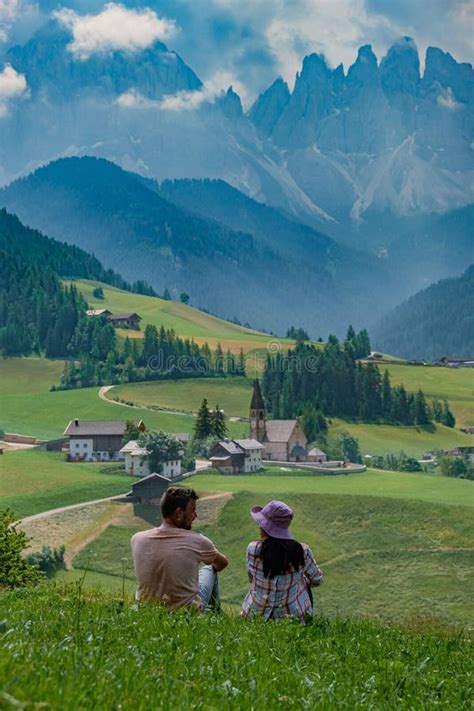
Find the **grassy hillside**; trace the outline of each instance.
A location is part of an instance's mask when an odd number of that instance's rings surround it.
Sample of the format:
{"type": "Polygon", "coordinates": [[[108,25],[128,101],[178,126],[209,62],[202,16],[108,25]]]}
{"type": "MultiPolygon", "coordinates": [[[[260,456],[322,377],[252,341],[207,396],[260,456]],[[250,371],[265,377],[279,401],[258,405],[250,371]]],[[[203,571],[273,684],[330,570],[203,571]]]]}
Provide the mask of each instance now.
{"type": "MultiPolygon", "coordinates": [[[[228,417],[236,416],[247,417],[251,395],[251,379],[240,379],[213,380],[193,379],[184,381],[136,383],[117,386],[107,393],[109,398],[118,397],[140,404],[172,408],[188,412],[196,412],[205,396],[213,407],[217,402],[224,409],[228,417]]],[[[335,419],[329,431],[336,436],[341,430],[348,430],[358,438],[364,454],[376,454],[397,453],[403,450],[408,454],[419,456],[425,451],[438,448],[447,448],[459,445],[472,446],[472,438],[456,430],[435,424],[423,427],[394,426],[373,424],[355,424],[335,419]]],[[[427,397],[448,398],[456,417],[464,416],[464,422],[471,412],[474,418],[474,401],[470,392],[468,371],[439,368],[424,368],[413,366],[389,366],[394,383],[404,382],[408,390],[426,389],[427,397]]]]}
{"type": "Polygon", "coordinates": [[[97,594],[80,597],[73,587],[65,590],[39,589],[6,594],[0,600],[3,633],[7,635],[9,653],[0,657],[0,684],[5,690],[1,696],[7,707],[46,706],[53,709],[68,708],[138,711],[149,709],[272,709],[281,707],[331,709],[382,708],[387,711],[435,707],[457,710],[468,706],[472,672],[469,641],[458,635],[423,634],[384,628],[371,622],[317,619],[307,627],[283,621],[277,625],[244,621],[224,615],[217,619],[186,612],[172,615],[153,606],[122,605],[116,598],[97,594]]]}
{"type": "Polygon", "coordinates": [[[441,399],[447,398],[457,421],[457,426],[469,424],[474,424],[474,374],[472,370],[463,368],[456,369],[440,367],[395,365],[391,364],[387,367],[393,384],[403,383],[407,390],[415,391],[421,388],[428,399],[436,397],[441,399]]]}
{"type": "Polygon", "coordinates": [[[131,482],[130,477],[107,473],[113,465],[89,463],[66,463],[62,453],[49,453],[36,450],[9,452],[3,455],[1,463],[0,492],[1,508],[10,507],[18,518],[67,505],[89,501],[128,492],[131,482]]]}
{"type": "MultiPolygon", "coordinates": [[[[384,485],[377,487],[372,476],[350,477],[346,480],[298,476],[273,478],[269,476],[233,478],[200,475],[191,480],[202,491],[221,487],[234,491],[234,496],[225,504],[216,521],[203,525],[197,520],[197,528],[215,541],[217,546],[229,556],[230,566],[221,577],[223,600],[232,605],[240,605],[247,589],[245,566],[245,550],[247,543],[258,536],[257,528],[248,513],[252,505],[264,503],[272,497],[283,498],[295,511],[294,536],[310,545],[326,575],[325,585],[316,591],[317,610],[328,615],[364,615],[397,621],[419,615],[431,615],[453,622],[468,622],[474,586],[474,576],[470,570],[473,560],[474,525],[471,507],[421,500],[424,494],[443,500],[448,483],[433,477],[420,477],[410,492],[399,485],[395,492],[388,489],[395,484],[396,475],[381,476],[384,485]]],[[[148,521],[135,520],[133,524],[109,526],[102,535],[80,552],[74,560],[74,567],[103,575],[121,577],[125,558],[125,575],[133,582],[134,576],[130,558],[130,537],[136,531],[150,526],[148,521]]],[[[468,487],[463,487],[463,501],[467,503],[468,487]]],[[[474,493],[469,503],[474,507],[474,493]]]]}
{"type": "MultiPolygon", "coordinates": [[[[92,388],[55,392],[48,392],[50,385],[58,382],[63,366],[63,362],[29,358],[0,359],[0,426],[5,430],[47,439],[61,436],[69,421],[75,417],[82,419],[143,419],[148,427],[173,432],[191,432],[194,425],[194,418],[187,415],[174,415],[164,412],[151,411],[144,408],[131,408],[101,400],[98,395],[99,388],[92,388]]],[[[235,436],[242,434],[242,423],[229,423],[230,432],[235,436]]]]}
{"type": "Polygon", "coordinates": [[[214,380],[190,379],[185,381],[173,381],[134,383],[129,383],[115,387],[108,393],[108,397],[112,398],[116,396],[142,405],[157,405],[164,408],[177,409],[188,412],[197,412],[205,396],[208,400],[210,406],[214,407],[216,403],[224,409],[227,417],[237,416],[248,417],[250,403],[252,392],[252,383],[250,379],[238,377],[240,378],[218,379],[214,380]]]}
{"type": "Polygon", "coordinates": [[[459,446],[473,446],[473,440],[471,436],[440,424],[434,424],[423,426],[399,426],[345,422],[335,418],[329,432],[335,436],[343,430],[348,431],[358,438],[362,454],[383,455],[389,453],[398,453],[402,450],[411,456],[420,457],[424,452],[439,449],[444,449],[459,446]]]}
{"type": "Polygon", "coordinates": [[[230,348],[233,352],[237,352],[242,348],[246,352],[255,348],[265,346],[271,337],[254,330],[248,329],[210,315],[184,304],[173,301],[167,301],[159,298],[133,294],[96,282],[77,279],[74,283],[85,297],[91,308],[106,308],[115,313],[135,311],[144,319],[141,323],[142,331],[131,331],[117,330],[120,335],[132,337],[142,337],[144,328],[148,324],[175,330],[178,336],[185,338],[193,338],[197,343],[201,344],[207,341],[211,347],[215,347],[219,341],[224,349],[230,348]],[[100,300],[94,298],[92,292],[97,285],[103,288],[105,298],[100,300]]]}

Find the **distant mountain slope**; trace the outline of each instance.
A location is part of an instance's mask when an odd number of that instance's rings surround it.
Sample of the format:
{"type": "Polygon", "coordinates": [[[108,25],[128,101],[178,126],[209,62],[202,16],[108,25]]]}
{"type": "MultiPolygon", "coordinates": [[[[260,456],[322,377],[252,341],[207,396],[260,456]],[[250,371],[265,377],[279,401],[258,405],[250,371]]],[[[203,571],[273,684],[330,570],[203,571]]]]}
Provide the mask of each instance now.
{"type": "Polygon", "coordinates": [[[79,277],[97,280],[122,289],[131,289],[123,278],[110,269],[106,270],[96,257],[75,246],[64,243],[48,237],[35,230],[22,225],[16,215],[10,214],[4,209],[0,209],[0,250],[15,256],[26,262],[33,262],[38,263],[63,277],[79,277]]]}
{"type": "Polygon", "coordinates": [[[372,341],[376,348],[405,358],[428,359],[436,359],[449,354],[474,355],[474,263],[460,277],[444,279],[416,294],[383,317],[372,332],[372,341]]]}
{"type": "Polygon", "coordinates": [[[339,287],[343,292],[346,279],[351,290],[365,287],[368,281],[373,286],[387,284],[388,274],[380,260],[340,244],[325,234],[307,225],[298,222],[290,216],[277,209],[256,201],[222,180],[186,180],[163,181],[159,188],[160,194],[171,201],[203,216],[217,220],[232,229],[249,232],[285,258],[300,262],[315,269],[327,268],[340,282],[339,287]]]}
{"type": "Polygon", "coordinates": [[[340,285],[334,275],[334,265],[330,259],[317,259],[304,266],[278,254],[262,241],[247,233],[234,231],[213,220],[202,218],[166,200],[134,174],[126,173],[115,165],[104,160],[89,158],[71,158],[57,161],[14,183],[0,193],[0,203],[15,211],[24,221],[57,237],[96,253],[100,259],[132,280],[145,279],[161,292],[167,286],[176,297],[183,291],[189,292],[194,304],[205,307],[225,318],[236,317],[257,327],[283,331],[296,321],[317,336],[331,330],[342,330],[351,316],[359,324],[363,313],[357,313],[357,305],[367,301],[366,297],[353,299],[353,289],[348,296],[348,284],[340,285]],[[347,311],[352,304],[352,315],[347,311]]]}

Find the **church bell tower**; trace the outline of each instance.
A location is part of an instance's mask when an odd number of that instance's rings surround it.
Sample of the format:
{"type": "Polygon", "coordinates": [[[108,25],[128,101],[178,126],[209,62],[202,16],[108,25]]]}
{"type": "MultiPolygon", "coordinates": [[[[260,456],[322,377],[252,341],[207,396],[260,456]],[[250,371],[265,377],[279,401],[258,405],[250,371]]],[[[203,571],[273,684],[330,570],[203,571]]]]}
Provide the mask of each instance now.
{"type": "Polygon", "coordinates": [[[254,382],[253,392],[250,407],[249,417],[250,419],[250,437],[260,442],[264,440],[266,433],[266,413],[264,401],[258,378],[254,382]]]}

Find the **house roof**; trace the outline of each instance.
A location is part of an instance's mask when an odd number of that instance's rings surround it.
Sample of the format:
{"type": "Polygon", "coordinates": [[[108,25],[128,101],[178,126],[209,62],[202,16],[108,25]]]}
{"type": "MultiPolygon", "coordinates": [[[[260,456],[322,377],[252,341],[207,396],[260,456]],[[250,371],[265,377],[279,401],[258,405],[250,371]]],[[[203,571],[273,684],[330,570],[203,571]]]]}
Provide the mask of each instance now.
{"type": "Polygon", "coordinates": [[[270,442],[287,442],[290,438],[293,431],[297,423],[297,420],[272,420],[266,422],[266,440],[270,442]]]}
{"type": "Polygon", "coordinates": [[[126,428],[126,421],[91,421],[72,419],[64,432],[64,435],[74,436],[75,435],[83,436],[104,435],[114,435],[123,436],[126,428]]]}
{"type": "Polygon", "coordinates": [[[170,482],[170,479],[160,474],[156,473],[151,473],[151,474],[136,481],[132,486],[132,492],[129,492],[128,496],[132,495],[136,490],[141,488],[145,484],[154,483],[168,486],[170,482]]]}
{"type": "Polygon", "coordinates": [[[136,440],[131,440],[123,446],[120,450],[121,453],[129,453],[135,455],[141,455],[143,456],[147,454],[146,448],[140,446],[136,440]]]}
{"type": "Polygon", "coordinates": [[[86,311],[87,316],[111,315],[111,312],[107,309],[90,309],[86,311]]]}
{"type": "Polygon", "coordinates": [[[219,446],[225,450],[231,455],[236,454],[242,454],[245,453],[243,449],[236,441],[227,439],[218,442],[219,446]]]}
{"type": "Polygon", "coordinates": [[[235,441],[241,448],[245,450],[260,449],[264,449],[264,445],[254,439],[237,439],[233,441],[235,441]]]}
{"type": "Polygon", "coordinates": [[[112,314],[109,316],[109,320],[123,320],[135,317],[141,320],[141,318],[137,313],[133,312],[128,312],[130,313],[122,313],[112,314]]]}
{"type": "Polygon", "coordinates": [[[452,355],[448,355],[450,356],[445,356],[440,360],[444,361],[442,360],[449,362],[474,362],[474,356],[466,356],[452,355]]]}
{"type": "Polygon", "coordinates": [[[327,454],[317,447],[313,447],[310,451],[309,449],[308,455],[315,456],[327,456],[325,455],[327,454]]]}
{"type": "Polygon", "coordinates": [[[264,402],[260,386],[258,378],[254,382],[253,392],[251,401],[250,408],[256,410],[263,409],[264,411],[265,407],[264,402]]]}

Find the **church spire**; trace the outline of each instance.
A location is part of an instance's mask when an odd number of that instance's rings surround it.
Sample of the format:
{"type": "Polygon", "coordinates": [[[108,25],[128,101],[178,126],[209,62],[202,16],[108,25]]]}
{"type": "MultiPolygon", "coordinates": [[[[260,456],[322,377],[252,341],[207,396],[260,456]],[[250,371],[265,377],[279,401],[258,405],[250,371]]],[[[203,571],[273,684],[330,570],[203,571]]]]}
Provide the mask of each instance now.
{"type": "Polygon", "coordinates": [[[258,378],[254,382],[253,392],[250,407],[250,411],[249,415],[250,419],[250,437],[260,442],[262,442],[266,434],[266,413],[264,401],[258,378]]]}

